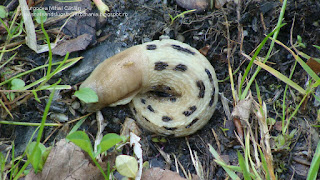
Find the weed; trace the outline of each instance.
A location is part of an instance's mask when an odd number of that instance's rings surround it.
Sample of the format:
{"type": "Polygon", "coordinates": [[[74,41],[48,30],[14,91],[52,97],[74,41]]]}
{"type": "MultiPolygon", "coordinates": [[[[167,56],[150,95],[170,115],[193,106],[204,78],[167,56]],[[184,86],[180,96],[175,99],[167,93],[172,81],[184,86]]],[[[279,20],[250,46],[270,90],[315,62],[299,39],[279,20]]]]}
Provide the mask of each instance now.
{"type": "Polygon", "coordinates": [[[196,11],[196,9],[191,9],[193,10],[188,10],[183,12],[179,14],[174,17],[170,14],[169,14],[171,21],[170,25],[172,25],[176,19],[180,17],[184,17],[185,14],[190,13],[196,11]]]}

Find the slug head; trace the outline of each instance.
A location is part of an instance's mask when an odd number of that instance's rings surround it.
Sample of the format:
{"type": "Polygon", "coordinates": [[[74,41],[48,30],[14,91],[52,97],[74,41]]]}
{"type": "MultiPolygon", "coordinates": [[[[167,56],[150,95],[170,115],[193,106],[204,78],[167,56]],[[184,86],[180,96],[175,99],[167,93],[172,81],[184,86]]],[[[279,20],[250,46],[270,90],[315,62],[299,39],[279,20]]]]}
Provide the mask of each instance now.
{"type": "Polygon", "coordinates": [[[90,88],[96,92],[98,96],[98,103],[92,103],[87,105],[87,109],[90,113],[101,109],[107,106],[114,106],[129,103],[136,94],[141,90],[143,82],[143,70],[146,63],[147,58],[143,54],[139,46],[134,46],[111,57],[107,59],[97,66],[91,74],[82,84],[79,88],[90,88]]]}

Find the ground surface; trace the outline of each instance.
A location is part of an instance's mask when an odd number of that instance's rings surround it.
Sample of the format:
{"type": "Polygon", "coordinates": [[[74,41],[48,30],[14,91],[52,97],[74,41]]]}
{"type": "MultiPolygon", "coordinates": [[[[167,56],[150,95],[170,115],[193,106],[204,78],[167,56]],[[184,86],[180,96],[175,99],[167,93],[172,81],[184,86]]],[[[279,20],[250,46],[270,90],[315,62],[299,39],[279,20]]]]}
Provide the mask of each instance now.
{"type": "MultiPolygon", "coordinates": [[[[233,78],[237,81],[238,74],[243,74],[249,62],[240,53],[251,54],[265,37],[276,26],[282,5],[280,1],[244,1],[239,10],[236,4],[231,2],[218,9],[210,9],[204,12],[190,13],[171,22],[169,14],[173,17],[186,10],[176,5],[176,1],[141,1],[107,1],[112,12],[119,12],[127,15],[118,15],[104,19],[96,17],[77,17],[70,21],[63,31],[67,38],[72,39],[84,34],[90,35],[89,46],[84,50],[72,53],[71,57],[83,56],[84,58],[72,68],[65,71],[51,81],[52,83],[61,78],[61,84],[77,85],[82,82],[99,62],[131,46],[152,40],[156,40],[162,35],[166,35],[173,39],[181,39],[199,50],[209,44],[209,49],[206,56],[216,70],[217,77],[220,81],[219,90],[228,100],[231,112],[234,101],[232,97],[229,79],[227,49],[231,50],[229,57],[233,71],[238,70],[233,78]]],[[[165,168],[176,171],[175,163],[167,164],[154,145],[157,144],[165,153],[176,156],[186,170],[192,173],[196,173],[190,157],[190,152],[186,142],[188,141],[192,150],[196,151],[202,164],[206,179],[223,179],[226,175],[225,171],[214,162],[207,144],[211,144],[223,157],[228,164],[238,165],[237,151],[243,151],[235,135],[233,121],[228,121],[220,99],[215,112],[208,125],[193,135],[183,138],[167,138],[165,143],[155,143],[150,140],[153,135],[147,134],[142,135],[142,145],[144,152],[144,160],[149,162],[151,166],[165,168]],[[230,129],[224,132],[223,128],[230,129]],[[212,131],[216,133],[216,138],[212,131]]],[[[297,131],[287,149],[276,148],[272,142],[275,173],[279,179],[305,179],[314,151],[319,140],[319,129],[311,126],[317,124],[317,112],[319,106],[311,96],[291,122],[289,129],[297,131]]],[[[302,42],[306,44],[306,48],[299,50],[313,57],[320,57],[320,52],[311,45],[320,45],[320,4],[317,0],[311,1],[298,0],[288,2],[284,20],[286,24],[281,30],[278,36],[278,40],[290,47],[290,31],[294,22],[292,36],[295,43],[298,35],[302,36],[302,42]]],[[[281,102],[283,91],[285,84],[263,69],[256,78],[258,84],[260,88],[262,100],[266,103],[269,116],[280,122],[279,114],[283,112],[278,103],[281,102]]],[[[44,91],[37,95],[42,98],[40,104],[32,97],[25,102],[11,109],[15,121],[32,122],[40,122],[49,92],[44,91]]],[[[16,144],[16,155],[20,155],[23,151],[35,128],[22,126],[0,125],[0,137],[3,142],[14,140],[16,144]]],[[[61,91],[59,97],[54,100],[50,113],[67,115],[69,120],[75,119],[85,114],[81,109],[70,110],[73,101],[78,101],[71,96],[74,91],[61,91]]],[[[47,54],[36,54],[24,45],[16,51],[19,58],[10,63],[9,68],[15,66],[27,69],[44,64],[47,58],[47,54]]],[[[281,46],[276,45],[268,64],[288,77],[295,60],[291,54],[281,46]]],[[[112,108],[105,108],[102,112],[106,120],[111,121],[104,132],[120,132],[121,125],[126,116],[133,117],[126,106],[112,108]]],[[[54,141],[65,137],[73,124],[54,132],[54,128],[46,127],[45,132],[45,139],[53,132],[46,145],[52,145],[54,141]]],[[[304,88],[308,80],[307,73],[298,65],[293,76],[293,80],[304,88]]],[[[91,115],[82,128],[94,136],[97,130],[96,124],[91,123],[95,116],[91,115]]],[[[299,102],[299,94],[293,89],[287,100],[287,106],[295,107],[299,102]]],[[[43,72],[39,71],[22,78],[28,83],[43,76],[43,72]]],[[[270,40],[261,50],[259,57],[263,57],[268,51],[270,40]]],[[[276,137],[282,132],[274,127],[269,130],[272,136],[276,137]]],[[[53,1],[48,0],[43,4],[36,5],[51,6],[58,5],[53,1]]],[[[250,120],[253,131],[258,124],[254,117],[250,120]]],[[[2,117],[5,121],[10,119],[2,109],[2,117]]],[[[255,100],[257,96],[255,88],[251,88],[255,100]]],[[[63,23],[59,23],[45,28],[51,29],[63,23]]],[[[61,56],[55,55],[54,60],[61,60],[61,56]]],[[[80,6],[87,6],[88,1],[84,1],[80,6]]],[[[127,148],[123,153],[133,153],[127,148]]],[[[49,32],[50,36],[54,39],[54,35],[49,32]]],[[[172,155],[170,161],[175,162],[172,155]]],[[[47,122],[54,122],[51,118],[47,122]]],[[[0,39],[1,43],[6,39],[0,39]]],[[[97,11],[94,7],[93,12],[97,11]]]]}

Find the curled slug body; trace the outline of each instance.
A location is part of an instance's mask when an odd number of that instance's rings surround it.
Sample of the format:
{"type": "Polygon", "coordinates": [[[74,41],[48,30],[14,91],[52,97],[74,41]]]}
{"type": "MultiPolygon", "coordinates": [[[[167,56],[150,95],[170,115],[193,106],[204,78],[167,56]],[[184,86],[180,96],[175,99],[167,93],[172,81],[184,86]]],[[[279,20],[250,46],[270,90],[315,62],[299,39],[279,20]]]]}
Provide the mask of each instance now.
{"type": "Polygon", "coordinates": [[[195,49],[188,45],[175,40],[166,39],[162,40],[157,40],[132,47],[108,59],[101,63],[83,83],[80,88],[88,87],[96,91],[100,102],[89,105],[89,110],[93,111],[98,110],[106,106],[113,106],[130,103],[130,107],[138,123],[144,128],[150,131],[164,136],[171,135],[178,137],[189,135],[195,132],[204,126],[213,115],[218,98],[218,82],[213,67],[205,57],[195,49]]]}

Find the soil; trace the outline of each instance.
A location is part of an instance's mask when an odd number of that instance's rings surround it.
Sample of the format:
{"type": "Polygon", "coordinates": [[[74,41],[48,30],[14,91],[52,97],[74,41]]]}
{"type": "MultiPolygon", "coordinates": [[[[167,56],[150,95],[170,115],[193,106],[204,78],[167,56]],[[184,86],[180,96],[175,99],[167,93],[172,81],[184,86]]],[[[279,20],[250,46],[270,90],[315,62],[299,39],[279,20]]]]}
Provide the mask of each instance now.
{"type": "MultiPolygon", "coordinates": [[[[240,7],[235,2],[228,2],[221,8],[209,8],[205,11],[189,13],[177,18],[172,23],[169,15],[175,16],[187,10],[177,5],[174,0],[156,1],[143,0],[135,1],[126,0],[116,1],[106,1],[112,13],[123,13],[113,16],[103,17],[73,17],[63,30],[66,39],[73,39],[85,34],[90,35],[88,46],[81,50],[70,53],[71,57],[84,57],[79,63],[50,80],[50,84],[55,83],[59,78],[63,80],[59,83],[72,85],[73,89],[58,91],[50,109],[51,114],[65,114],[69,120],[76,119],[86,114],[81,107],[74,110],[72,104],[79,101],[73,95],[76,88],[90,73],[98,63],[122,50],[137,44],[152,40],[157,40],[160,36],[165,35],[173,39],[184,39],[184,42],[198,49],[209,47],[206,56],[216,70],[217,77],[220,81],[219,86],[220,93],[226,98],[231,112],[235,102],[232,95],[228,70],[228,58],[232,69],[236,72],[233,78],[237,83],[239,75],[243,75],[249,62],[242,54],[252,55],[265,36],[276,27],[282,5],[281,1],[243,1],[240,7]],[[226,53],[230,50],[229,57],[226,53]]],[[[235,128],[232,120],[228,120],[220,99],[215,112],[208,124],[196,133],[184,138],[166,138],[166,142],[156,143],[151,140],[155,135],[145,132],[141,136],[141,141],[144,153],[143,161],[148,161],[152,167],[160,167],[176,171],[174,155],[186,170],[196,175],[187,143],[188,141],[192,150],[197,153],[207,179],[225,179],[227,175],[223,168],[216,163],[208,148],[208,144],[212,145],[221,155],[227,164],[238,166],[237,151],[243,152],[241,145],[235,135],[235,128]],[[156,147],[157,146],[170,156],[172,163],[168,164],[160,154],[156,147]]],[[[319,121],[318,117],[319,104],[311,95],[291,121],[288,131],[297,130],[296,134],[289,140],[288,149],[275,147],[276,143],[272,141],[272,150],[275,172],[278,179],[306,179],[310,163],[319,140],[319,128],[311,125],[317,125],[319,121]]],[[[284,17],[284,25],[281,29],[277,39],[290,48],[290,37],[295,44],[298,34],[307,47],[298,49],[312,57],[320,58],[320,52],[312,45],[320,45],[320,2],[316,0],[290,0],[287,5],[284,17]]],[[[261,98],[266,104],[268,117],[272,118],[277,122],[270,129],[270,133],[274,138],[282,133],[277,126],[281,121],[280,116],[282,112],[281,106],[285,84],[265,70],[261,70],[256,79],[261,92],[261,98]]],[[[38,95],[40,103],[31,97],[21,104],[8,106],[13,116],[13,120],[1,108],[2,120],[29,122],[40,122],[50,91],[40,91],[38,95]]],[[[2,145],[9,145],[11,140],[15,142],[15,157],[21,155],[24,151],[27,143],[31,137],[36,127],[7,125],[0,124],[0,138],[2,145]]],[[[37,54],[24,45],[11,53],[7,53],[4,59],[16,52],[18,56],[6,66],[14,73],[18,72],[17,67],[27,70],[46,63],[48,53],[37,54]]],[[[288,77],[295,62],[294,57],[284,48],[279,45],[275,45],[267,64],[288,77]]],[[[114,132],[119,133],[123,122],[126,117],[133,117],[127,106],[120,106],[113,108],[104,108],[102,112],[105,119],[109,121],[104,133],[114,132]]],[[[61,130],[46,126],[43,140],[47,139],[45,145],[50,146],[60,139],[65,137],[75,123],[68,124],[62,121],[66,125],[61,130]]],[[[305,89],[309,78],[299,64],[291,79],[305,89]]],[[[288,92],[286,102],[287,107],[291,107],[291,113],[303,97],[292,88],[288,92]]],[[[91,115],[80,128],[94,137],[97,131],[97,126],[94,120],[96,115],[91,115]]],[[[21,78],[28,84],[43,76],[44,71],[37,71],[21,78]]],[[[47,0],[34,6],[58,6],[57,1],[47,0]]],[[[259,56],[264,57],[267,53],[271,41],[267,41],[266,45],[261,50],[259,56]]],[[[250,119],[252,130],[257,130],[257,121],[253,115],[250,119]]],[[[46,27],[46,29],[52,29],[60,26],[65,22],[60,22],[46,27]]],[[[256,87],[251,87],[253,98],[258,101],[256,87]]],[[[4,76],[4,70],[0,69],[2,81],[11,75],[4,76]]],[[[54,55],[54,62],[63,59],[58,55],[54,55]]],[[[83,1],[79,7],[84,7],[91,1],[83,1]]],[[[49,31],[52,42],[55,38],[55,34],[49,31]]],[[[128,146],[122,153],[131,154],[128,146]]],[[[4,43],[5,38],[1,34],[0,43],[4,43]]],[[[93,6],[90,12],[99,12],[93,6]]],[[[47,122],[55,122],[52,118],[48,118],[47,122]]],[[[250,70],[249,77],[253,75],[254,70],[250,70]]],[[[0,4],[9,5],[8,0],[0,4]]],[[[6,150],[0,148],[4,155],[6,150]]],[[[180,176],[184,175],[179,168],[180,176]]],[[[2,93],[2,101],[6,102],[2,93]]],[[[15,5],[9,7],[14,9],[15,5]]]]}

